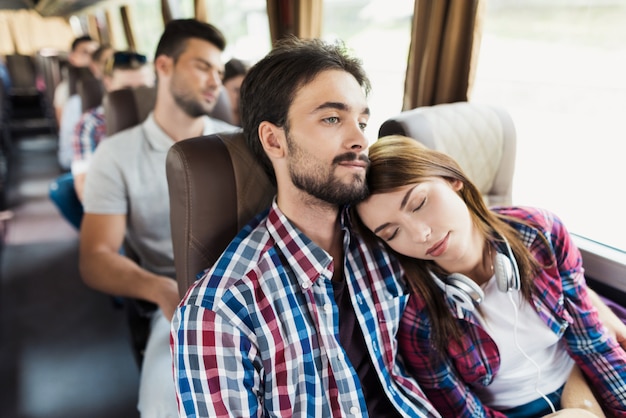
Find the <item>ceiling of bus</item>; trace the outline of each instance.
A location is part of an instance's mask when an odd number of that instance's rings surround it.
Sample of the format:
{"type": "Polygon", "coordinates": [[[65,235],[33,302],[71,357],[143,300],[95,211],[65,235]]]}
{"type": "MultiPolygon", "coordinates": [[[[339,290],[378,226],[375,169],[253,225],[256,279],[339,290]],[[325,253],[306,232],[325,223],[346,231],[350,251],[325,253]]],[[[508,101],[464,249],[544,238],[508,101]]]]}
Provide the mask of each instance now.
{"type": "Polygon", "coordinates": [[[29,8],[34,9],[43,16],[67,16],[75,14],[84,9],[92,6],[103,1],[104,0],[20,0],[0,0],[0,10],[5,9],[22,9],[29,8]]]}

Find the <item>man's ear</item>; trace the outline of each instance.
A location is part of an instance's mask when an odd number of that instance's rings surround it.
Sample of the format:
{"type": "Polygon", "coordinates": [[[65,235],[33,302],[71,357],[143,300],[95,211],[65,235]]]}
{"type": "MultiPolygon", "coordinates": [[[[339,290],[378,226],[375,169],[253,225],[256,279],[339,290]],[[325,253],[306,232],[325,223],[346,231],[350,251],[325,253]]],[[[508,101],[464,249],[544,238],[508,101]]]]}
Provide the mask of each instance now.
{"type": "Polygon", "coordinates": [[[259,126],[258,131],[258,135],[261,143],[265,151],[270,159],[282,158],[285,154],[285,149],[284,130],[272,123],[264,120],[259,126]]]}
{"type": "Polygon", "coordinates": [[[174,61],[171,57],[162,54],[157,57],[154,62],[154,66],[156,73],[160,76],[164,75],[166,76],[170,74],[173,67],[174,61]]]}

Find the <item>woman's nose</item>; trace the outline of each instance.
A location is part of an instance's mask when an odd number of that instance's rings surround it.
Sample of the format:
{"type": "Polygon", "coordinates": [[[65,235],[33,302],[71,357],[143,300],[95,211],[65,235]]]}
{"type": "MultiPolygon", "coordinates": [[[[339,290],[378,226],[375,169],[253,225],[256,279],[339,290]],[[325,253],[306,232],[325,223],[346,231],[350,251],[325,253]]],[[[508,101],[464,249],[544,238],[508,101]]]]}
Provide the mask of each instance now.
{"type": "Polygon", "coordinates": [[[414,242],[419,243],[427,243],[431,236],[431,229],[426,223],[422,222],[417,222],[413,220],[411,223],[410,229],[414,242]]]}

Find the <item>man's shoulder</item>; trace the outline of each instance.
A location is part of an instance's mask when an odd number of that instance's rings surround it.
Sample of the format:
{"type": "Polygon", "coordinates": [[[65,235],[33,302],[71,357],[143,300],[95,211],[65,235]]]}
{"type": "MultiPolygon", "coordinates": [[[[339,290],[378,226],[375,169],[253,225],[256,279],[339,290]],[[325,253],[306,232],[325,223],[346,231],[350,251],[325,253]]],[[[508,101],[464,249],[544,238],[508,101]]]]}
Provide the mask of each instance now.
{"type": "Polygon", "coordinates": [[[98,160],[108,160],[112,159],[117,162],[120,163],[134,159],[137,155],[142,153],[143,136],[141,125],[137,125],[112,135],[105,140],[99,143],[94,152],[94,160],[91,164],[99,164],[98,160]]]}
{"type": "Polygon", "coordinates": [[[102,143],[102,146],[107,143],[106,147],[111,148],[116,148],[120,147],[127,148],[140,145],[145,136],[143,133],[142,126],[143,125],[139,124],[125,129],[114,134],[108,137],[107,140],[102,143]]]}
{"type": "Polygon", "coordinates": [[[198,299],[204,302],[211,302],[210,294],[217,298],[230,289],[253,286],[250,281],[250,277],[263,274],[263,261],[267,253],[273,246],[273,242],[265,223],[266,215],[262,213],[245,226],[229,244],[210,269],[206,270],[201,276],[200,280],[195,284],[188,301],[195,299],[194,295],[203,295],[198,299]]]}
{"type": "Polygon", "coordinates": [[[520,206],[513,206],[509,207],[500,207],[492,208],[494,211],[511,219],[509,222],[515,229],[523,229],[529,227],[544,231],[545,230],[550,230],[552,226],[556,223],[560,224],[561,222],[559,217],[551,211],[540,207],[520,206]],[[519,222],[512,221],[514,220],[519,220],[519,222]]]}
{"type": "Polygon", "coordinates": [[[272,239],[266,226],[266,222],[267,217],[263,214],[260,214],[240,231],[237,235],[230,243],[215,263],[212,273],[220,275],[225,273],[240,277],[245,276],[249,271],[258,269],[259,260],[268,249],[272,247],[272,239]]]}
{"type": "Polygon", "coordinates": [[[210,116],[206,116],[205,123],[205,134],[210,134],[224,132],[233,132],[238,130],[242,128],[235,126],[230,124],[224,121],[210,116]]]}

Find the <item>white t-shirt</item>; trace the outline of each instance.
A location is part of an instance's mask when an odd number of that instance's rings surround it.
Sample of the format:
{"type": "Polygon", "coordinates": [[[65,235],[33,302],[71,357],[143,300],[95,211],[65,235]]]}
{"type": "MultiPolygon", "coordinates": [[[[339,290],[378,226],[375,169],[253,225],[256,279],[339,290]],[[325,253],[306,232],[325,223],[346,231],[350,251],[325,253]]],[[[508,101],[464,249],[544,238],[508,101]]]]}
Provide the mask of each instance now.
{"type": "Polygon", "coordinates": [[[524,300],[519,291],[503,292],[498,290],[494,275],[483,287],[485,298],[476,311],[476,315],[482,327],[496,343],[501,357],[500,368],[489,386],[475,389],[482,402],[493,408],[504,409],[516,407],[540,398],[542,394],[546,395],[553,392],[562,386],[568,378],[574,363],[565,348],[564,342],[544,323],[528,301],[524,300]],[[509,296],[513,297],[514,306],[509,296]],[[524,353],[533,360],[527,358],[524,353]]]}
{"type": "Polygon", "coordinates": [[[59,131],[58,154],[59,165],[68,171],[71,167],[74,152],[73,147],[73,139],[76,127],[80,120],[82,113],[82,98],[77,94],[68,98],[63,107],[59,131]]]}
{"type": "Polygon", "coordinates": [[[55,88],[53,100],[53,104],[55,108],[62,108],[65,103],[69,97],[69,81],[65,80],[60,81],[56,88],[55,88]]]}

